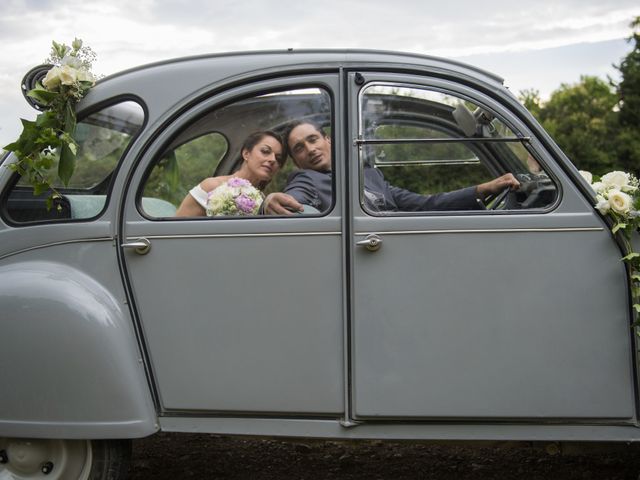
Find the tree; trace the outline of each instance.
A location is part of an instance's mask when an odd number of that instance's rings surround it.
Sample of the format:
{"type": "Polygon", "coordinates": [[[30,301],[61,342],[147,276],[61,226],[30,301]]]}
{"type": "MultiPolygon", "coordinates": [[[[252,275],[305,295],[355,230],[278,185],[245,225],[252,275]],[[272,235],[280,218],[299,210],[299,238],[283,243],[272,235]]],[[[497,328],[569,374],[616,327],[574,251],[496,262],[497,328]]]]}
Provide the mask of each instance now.
{"type": "Polygon", "coordinates": [[[536,117],[564,151],[579,168],[601,174],[611,170],[625,170],[636,174],[640,173],[640,17],[636,17],[630,25],[633,31],[629,41],[633,43],[633,49],[616,67],[621,74],[621,81],[617,84],[612,82],[608,83],[596,77],[588,76],[581,77],[580,82],[574,85],[562,84],[560,88],[553,92],[548,102],[542,102],[538,91],[533,89],[521,91],[519,97],[524,106],[536,117]]]}
{"type": "Polygon", "coordinates": [[[542,108],[542,103],[539,90],[535,89],[527,89],[519,92],[519,99],[531,114],[539,120],[542,108]]]}
{"type": "Polygon", "coordinates": [[[636,17],[630,25],[634,31],[629,41],[634,43],[633,49],[622,61],[620,65],[616,67],[621,73],[622,79],[617,86],[618,93],[620,97],[620,124],[640,128],[640,17],[636,17]]]}
{"type": "Polygon", "coordinates": [[[620,71],[622,79],[617,86],[617,92],[619,97],[618,132],[616,140],[616,154],[620,163],[624,169],[633,171],[637,174],[640,170],[640,17],[636,17],[630,26],[634,30],[628,41],[633,42],[633,49],[616,68],[620,71]]]}
{"type": "Polygon", "coordinates": [[[606,81],[592,76],[582,76],[579,83],[574,85],[562,84],[560,88],[553,92],[549,100],[540,108],[538,117],[545,128],[579,169],[597,172],[608,171],[619,167],[616,157],[613,138],[616,134],[617,119],[614,108],[618,103],[617,95],[606,81]]]}

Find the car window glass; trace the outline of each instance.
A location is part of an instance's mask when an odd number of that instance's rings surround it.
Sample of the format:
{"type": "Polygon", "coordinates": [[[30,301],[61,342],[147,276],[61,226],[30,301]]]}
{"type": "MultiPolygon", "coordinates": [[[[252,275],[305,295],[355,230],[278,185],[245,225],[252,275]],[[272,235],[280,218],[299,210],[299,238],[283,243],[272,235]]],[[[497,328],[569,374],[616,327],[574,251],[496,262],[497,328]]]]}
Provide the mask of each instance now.
{"type": "Polygon", "coordinates": [[[73,136],[77,144],[76,166],[68,185],[63,185],[55,175],[57,167],[52,168],[50,182],[61,196],[56,199],[54,208],[47,208],[46,201],[51,192],[38,196],[34,196],[31,188],[25,180],[19,178],[9,193],[7,201],[7,217],[16,223],[49,220],[87,219],[94,217],[100,213],[106,205],[112,174],[134,136],[138,132],[144,121],[144,111],[140,105],[132,101],[126,101],[105,108],[90,115],[78,122],[73,136]]]}
{"type": "Polygon", "coordinates": [[[228,143],[225,137],[219,133],[213,132],[203,135],[167,151],[159,160],[153,169],[144,189],[143,198],[152,198],[164,200],[177,207],[188,192],[189,188],[197,184],[205,178],[213,175],[221,160],[228,150],[228,143]]]}
{"type": "MultiPolygon", "coordinates": [[[[206,181],[224,176],[237,176],[245,161],[242,155],[242,147],[247,137],[256,132],[271,131],[282,137],[291,121],[305,119],[313,121],[325,127],[331,127],[329,94],[322,88],[305,88],[292,90],[264,93],[228,103],[205,112],[188,121],[169,142],[151,163],[139,197],[140,208],[147,216],[155,218],[198,217],[234,217],[255,216],[256,211],[242,214],[233,207],[215,215],[211,210],[207,213],[206,205],[213,205],[209,199],[213,195],[210,190],[202,193],[197,206],[187,214],[182,214],[181,205],[184,201],[192,202],[192,189],[206,181]]],[[[281,192],[286,189],[288,175],[297,168],[291,160],[287,160],[285,151],[282,160],[274,171],[267,174],[258,185],[251,185],[259,190],[258,204],[270,192],[281,192]]],[[[216,195],[225,189],[221,187],[216,195]]]]}
{"type": "Polygon", "coordinates": [[[557,195],[555,186],[527,146],[525,140],[488,109],[465,98],[450,93],[421,88],[386,84],[368,86],[360,96],[360,129],[361,201],[364,208],[372,214],[385,214],[405,211],[418,212],[448,210],[515,210],[549,207],[555,200],[557,195]],[[513,174],[522,185],[521,189],[500,195],[474,195],[474,187],[509,173],[513,174]]]}

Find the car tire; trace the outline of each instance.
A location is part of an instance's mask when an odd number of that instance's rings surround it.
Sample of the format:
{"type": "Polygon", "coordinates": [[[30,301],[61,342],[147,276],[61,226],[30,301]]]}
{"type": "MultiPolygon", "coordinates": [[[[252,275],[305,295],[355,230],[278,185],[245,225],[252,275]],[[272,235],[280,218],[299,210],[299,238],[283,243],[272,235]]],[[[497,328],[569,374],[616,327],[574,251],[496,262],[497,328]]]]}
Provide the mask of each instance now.
{"type": "Polygon", "coordinates": [[[127,477],[131,455],[131,440],[68,440],[0,438],[0,477],[4,480],[27,480],[47,478],[49,480],[123,480],[127,477]]]}

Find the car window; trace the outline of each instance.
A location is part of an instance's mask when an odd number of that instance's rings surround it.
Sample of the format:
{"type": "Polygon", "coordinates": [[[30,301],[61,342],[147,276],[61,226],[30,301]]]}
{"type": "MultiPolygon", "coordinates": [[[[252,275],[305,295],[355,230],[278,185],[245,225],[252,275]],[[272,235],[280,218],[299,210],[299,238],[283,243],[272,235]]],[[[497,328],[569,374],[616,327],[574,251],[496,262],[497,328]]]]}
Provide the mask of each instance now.
{"type": "Polygon", "coordinates": [[[504,210],[543,209],[552,205],[557,196],[556,187],[528,147],[525,139],[484,106],[452,93],[410,86],[382,84],[368,86],[360,96],[360,134],[361,202],[366,211],[373,214],[408,211],[419,212],[446,210],[504,210]],[[509,173],[513,174],[521,184],[520,190],[499,192],[492,195],[474,195],[474,187],[509,173]]]}
{"type": "Polygon", "coordinates": [[[205,178],[214,175],[220,162],[227,152],[229,146],[225,137],[219,133],[214,132],[205,134],[169,150],[161,157],[154,167],[143,191],[143,198],[153,198],[166,201],[176,208],[187,194],[190,187],[196,185],[205,178]]]}
{"type": "MultiPolygon", "coordinates": [[[[322,88],[306,88],[264,93],[239,99],[214,108],[185,121],[183,126],[151,163],[139,196],[140,209],[148,217],[163,219],[182,217],[219,217],[254,216],[258,210],[240,213],[235,207],[221,211],[216,211],[210,198],[224,191],[224,185],[214,194],[209,191],[200,192],[199,198],[192,189],[206,181],[224,176],[238,176],[246,160],[242,155],[242,146],[247,138],[257,132],[272,132],[283,138],[288,125],[293,121],[304,119],[311,120],[325,127],[331,127],[331,107],[329,94],[322,88]],[[184,200],[191,201],[191,196],[199,206],[185,215],[180,207],[184,200]]],[[[255,185],[249,185],[258,189],[255,200],[259,204],[266,194],[285,191],[289,174],[297,168],[287,156],[285,147],[278,165],[255,185]]]]}
{"type": "Polygon", "coordinates": [[[39,196],[34,196],[31,188],[25,180],[19,178],[12,185],[7,197],[7,207],[6,214],[9,220],[18,223],[42,221],[78,219],[88,219],[97,216],[107,204],[109,188],[113,173],[129,144],[144,122],[144,111],[138,103],[131,101],[126,101],[101,109],[78,122],[73,136],[78,145],[75,170],[68,185],[63,185],[54,174],[57,170],[55,164],[52,169],[51,184],[62,196],[55,201],[56,208],[47,208],[46,201],[51,192],[47,192],[39,196]]]}

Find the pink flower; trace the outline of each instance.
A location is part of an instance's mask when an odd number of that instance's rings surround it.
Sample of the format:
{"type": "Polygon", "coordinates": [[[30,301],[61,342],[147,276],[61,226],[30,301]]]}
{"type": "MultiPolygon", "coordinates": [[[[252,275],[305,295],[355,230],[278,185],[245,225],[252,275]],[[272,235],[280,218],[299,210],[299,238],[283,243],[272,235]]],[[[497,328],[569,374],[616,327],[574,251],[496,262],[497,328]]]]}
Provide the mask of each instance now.
{"type": "Polygon", "coordinates": [[[227,185],[234,188],[243,187],[248,187],[253,185],[247,180],[241,178],[233,177],[227,181],[227,185]]]}
{"type": "Polygon", "coordinates": [[[254,200],[243,193],[235,198],[235,203],[238,209],[245,214],[252,213],[257,204],[254,200]]]}

